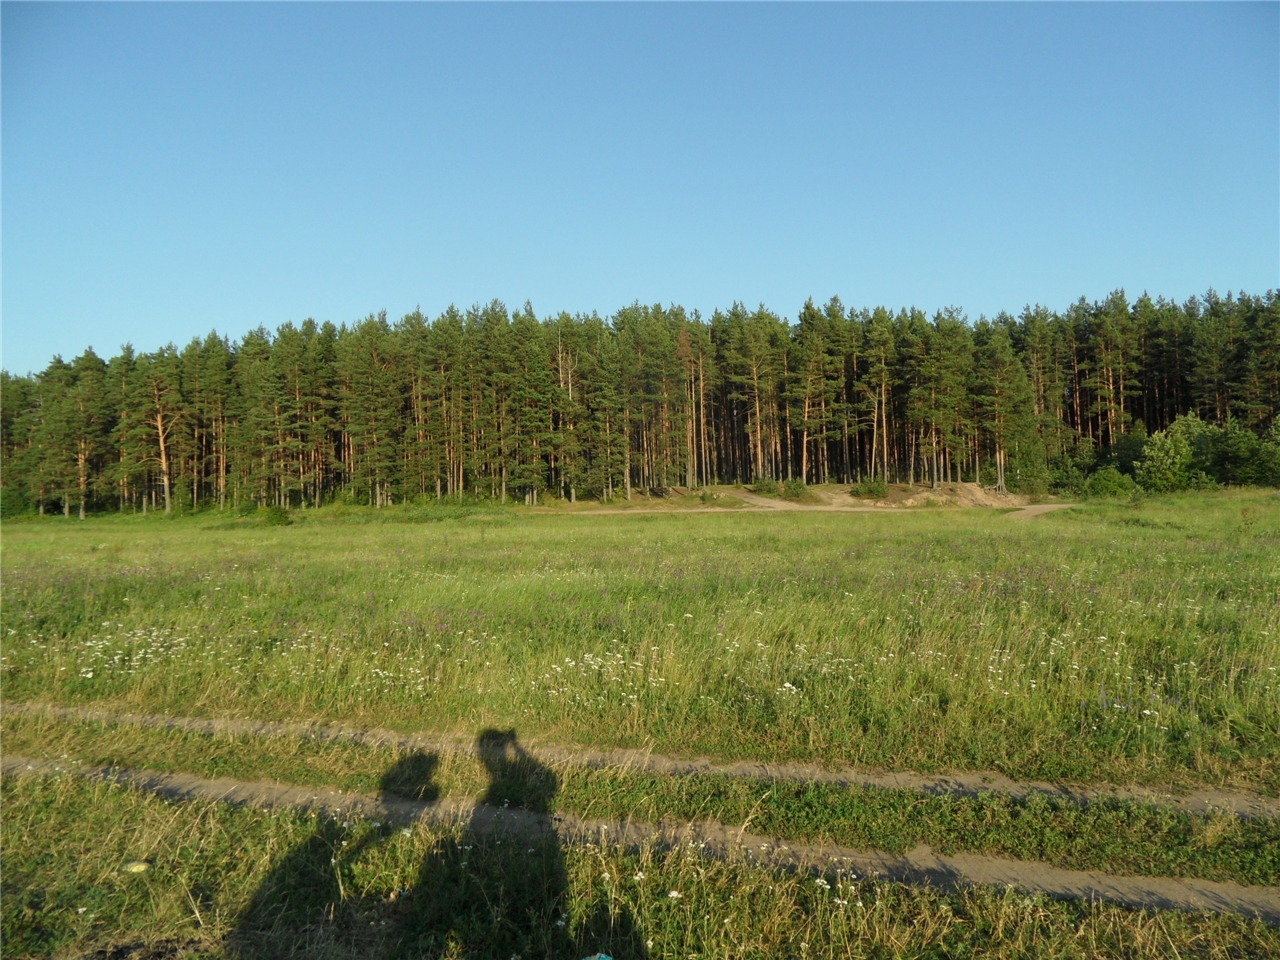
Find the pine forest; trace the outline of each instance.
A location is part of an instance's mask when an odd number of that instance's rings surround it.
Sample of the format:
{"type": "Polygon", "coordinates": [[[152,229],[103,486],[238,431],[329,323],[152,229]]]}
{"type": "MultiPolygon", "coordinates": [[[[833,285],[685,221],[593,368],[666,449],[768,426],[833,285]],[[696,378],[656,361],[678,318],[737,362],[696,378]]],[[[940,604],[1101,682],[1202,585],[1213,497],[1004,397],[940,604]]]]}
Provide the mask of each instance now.
{"type": "Polygon", "coordinates": [[[1062,314],[1040,307],[971,322],[959,310],[846,309],[839,299],[803,305],[794,324],[765,308],[717,310],[709,320],[679,307],[632,305],[613,314],[536,317],[529,303],[511,312],[499,301],[429,319],[417,311],[391,323],[383,312],[350,325],[306,322],[250,332],[237,342],[216,334],[146,354],[127,347],[107,361],[88,349],[69,363],[58,357],[35,376],[2,375],[3,514],[236,509],[250,505],[305,509],[336,501],[381,506],[446,498],[538,503],[548,498],[612,500],[722,483],[939,483],[966,481],[1027,493],[1080,489],[1099,474],[1169,489],[1190,483],[1280,484],[1280,290],[1260,296],[1208,294],[1180,303],[1115,292],[1101,302],[1078,301],[1062,314]],[[1161,456],[1175,461],[1162,476],[1152,444],[1164,438],[1161,456]]]}

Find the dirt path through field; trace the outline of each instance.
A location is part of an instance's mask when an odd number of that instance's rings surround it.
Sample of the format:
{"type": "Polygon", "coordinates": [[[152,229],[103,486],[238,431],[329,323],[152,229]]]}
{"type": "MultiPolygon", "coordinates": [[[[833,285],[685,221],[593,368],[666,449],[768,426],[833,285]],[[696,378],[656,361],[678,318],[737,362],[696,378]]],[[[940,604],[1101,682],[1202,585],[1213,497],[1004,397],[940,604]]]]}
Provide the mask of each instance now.
{"type": "Polygon", "coordinates": [[[704,855],[727,859],[741,858],[765,865],[823,873],[839,869],[906,883],[946,887],[981,885],[1009,886],[1059,899],[1100,899],[1131,907],[1232,913],[1280,925],[1280,888],[1243,886],[1237,883],[1155,877],[1116,876],[1095,871],[1067,870],[1032,861],[1017,861],[972,854],[942,857],[923,845],[904,855],[856,850],[835,846],[788,843],[714,821],[668,824],[589,820],[570,815],[542,816],[518,809],[504,809],[451,800],[421,803],[382,794],[345,793],[321,788],[299,788],[267,782],[250,783],[226,779],[207,780],[187,775],[96,767],[10,756],[0,761],[3,776],[68,775],[124,784],[172,798],[218,801],[260,807],[314,810],[336,816],[359,816],[383,821],[469,824],[472,829],[515,832],[526,836],[555,831],[566,844],[608,841],[633,849],[650,842],[668,850],[692,844],[704,855]]]}
{"type": "MultiPolygon", "coordinates": [[[[706,758],[679,759],[634,749],[598,749],[534,743],[525,744],[532,757],[549,766],[579,765],[671,775],[710,774],[919,792],[924,794],[969,796],[997,791],[1020,799],[1037,793],[1081,804],[1107,799],[1137,801],[1197,815],[1225,811],[1246,819],[1280,817],[1280,799],[1250,793],[1201,787],[1181,789],[1133,785],[1078,785],[1014,780],[996,771],[972,771],[935,775],[912,772],[883,772],[825,768],[820,765],[747,761],[718,763],[706,758]]],[[[475,750],[470,737],[425,733],[409,734],[320,722],[280,722],[122,713],[87,707],[71,708],[39,704],[5,703],[2,712],[32,717],[47,716],[74,722],[96,722],[214,734],[289,737],[337,741],[407,750],[439,750],[470,754],[475,750]]]]}
{"type": "Polygon", "coordinates": [[[1056,503],[1052,504],[1038,504],[1028,506],[1008,514],[1009,517],[1017,519],[1028,518],[1059,510],[1066,509],[1076,506],[1076,504],[1066,503],[1056,503]]]}
{"type": "Polygon", "coordinates": [[[1027,518],[1074,506],[1067,503],[1026,505],[1026,497],[998,492],[972,484],[952,484],[936,490],[926,487],[894,487],[884,500],[870,502],[853,498],[850,487],[821,485],[807,488],[806,499],[799,501],[768,497],[736,487],[730,494],[741,506],[676,506],[680,499],[690,494],[680,493],[673,499],[638,504],[632,507],[570,510],[546,510],[546,515],[581,516],[640,514],[678,515],[692,513],[785,512],[893,513],[921,507],[977,507],[1013,509],[1008,515],[1017,518],[1027,518]]]}
{"type": "MultiPolygon", "coordinates": [[[[804,504],[791,501],[777,500],[744,492],[734,494],[745,504],[743,508],[694,507],[667,508],[642,506],[622,509],[608,508],[585,511],[573,511],[556,514],[564,516],[647,515],[679,516],[689,514],[726,514],[746,512],[816,512],[904,514],[912,507],[902,508],[888,505],[872,506],[825,504],[804,504]]],[[[1007,516],[1014,518],[1030,518],[1054,511],[1078,506],[1072,503],[1031,505],[1010,511],[1007,516]]]]}
{"type": "MultiPolygon", "coordinates": [[[[837,503],[815,504],[803,504],[790,501],[775,500],[745,492],[735,494],[746,503],[762,509],[807,512],[880,513],[900,513],[912,507],[901,508],[890,505],[864,506],[846,505],[837,503]]],[[[1075,506],[1069,503],[1027,505],[1010,512],[1006,515],[1013,518],[1028,518],[1075,506]]]]}
{"type": "Polygon", "coordinates": [[[700,514],[712,513],[724,514],[777,511],[864,513],[890,513],[895,511],[889,507],[861,506],[851,504],[847,506],[829,504],[807,505],[764,497],[738,490],[734,496],[743,502],[743,507],[715,507],[709,506],[687,507],[638,506],[631,508],[607,508],[577,511],[555,512],[558,516],[641,515],[663,515],[678,516],[695,513],[700,514]]]}
{"type": "Polygon", "coordinates": [[[769,510],[780,510],[795,511],[814,510],[818,511],[849,510],[874,511],[880,508],[870,507],[845,507],[832,504],[812,505],[802,505],[793,501],[779,500],[759,495],[746,491],[739,491],[734,494],[744,502],[754,507],[769,510]]]}

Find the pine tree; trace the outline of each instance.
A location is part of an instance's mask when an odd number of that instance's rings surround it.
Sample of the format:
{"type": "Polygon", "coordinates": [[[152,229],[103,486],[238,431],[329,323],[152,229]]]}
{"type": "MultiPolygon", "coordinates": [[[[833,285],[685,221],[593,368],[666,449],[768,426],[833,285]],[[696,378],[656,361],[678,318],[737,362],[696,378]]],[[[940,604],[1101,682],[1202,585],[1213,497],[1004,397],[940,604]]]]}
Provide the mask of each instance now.
{"type": "MultiPolygon", "coordinates": [[[[336,357],[347,447],[344,463],[346,480],[353,496],[377,508],[390,505],[400,484],[398,447],[402,393],[396,340],[391,335],[384,311],[377,316],[371,315],[339,338],[336,357]]],[[[460,450],[457,461],[460,472],[463,461],[460,450]]]]}
{"type": "Polygon", "coordinates": [[[1027,490],[1042,485],[1050,458],[1062,483],[1076,483],[1101,461],[1136,470],[1148,428],[1158,433],[1193,412],[1222,449],[1202,469],[1231,483],[1271,474],[1262,459],[1280,408],[1280,294],[1218,296],[1213,290],[1184,304],[1144,295],[1131,304],[1120,290],[1098,304],[1081,299],[1059,314],[1038,306],[971,326],[957,308],[940,311],[929,321],[917,310],[848,310],[834,297],[821,310],[808,300],[792,325],[764,307],[749,312],[739,302],[705,320],[676,306],[631,304],[609,317],[562,314],[540,321],[529,304],[511,315],[499,301],[429,319],[416,310],[393,325],[382,314],[342,328],[308,321],[252,331],[236,343],[217,335],[137,357],[128,345],[106,364],[89,352],[70,365],[57,358],[36,377],[3,376],[0,421],[2,510],[130,509],[248,502],[309,507],[343,495],[380,507],[423,496],[505,496],[515,490],[531,502],[549,492],[571,500],[725,481],[925,478],[936,484],[991,472],[995,484],[1027,490]]]}
{"type": "Polygon", "coordinates": [[[76,488],[79,518],[85,520],[87,504],[103,472],[104,460],[108,453],[111,427],[111,412],[106,389],[106,365],[90,348],[72,363],[72,382],[68,393],[63,401],[66,409],[63,419],[66,424],[65,439],[73,444],[76,474],[76,488]]]}
{"type": "Polygon", "coordinates": [[[131,439],[141,453],[136,458],[139,463],[153,464],[161,485],[165,514],[171,514],[173,506],[172,485],[173,445],[184,411],[180,389],[178,357],[175,349],[171,345],[151,354],[140,355],[134,368],[131,389],[131,406],[140,413],[132,425],[131,439]]]}
{"type": "Polygon", "coordinates": [[[29,413],[35,407],[36,381],[29,376],[12,376],[6,371],[0,371],[0,464],[4,465],[0,473],[0,515],[9,516],[26,512],[33,502],[23,480],[32,476],[33,420],[29,413]]]}
{"type": "MultiPolygon", "coordinates": [[[[977,353],[975,386],[977,404],[981,414],[984,431],[989,440],[995,468],[997,490],[1004,493],[1008,487],[1009,460],[1011,450],[1018,470],[1015,474],[1015,485],[1021,480],[1020,471],[1027,468],[1036,444],[1036,437],[1030,384],[1021,362],[1015,354],[1006,324],[992,323],[982,319],[975,327],[975,341],[977,353]]],[[[1042,478],[1028,476],[1028,484],[1039,483],[1042,478]]]]}
{"type": "Polygon", "coordinates": [[[897,357],[893,321],[886,308],[877,307],[864,323],[862,353],[866,360],[865,371],[861,381],[861,387],[870,409],[872,422],[872,440],[870,456],[870,470],[872,477],[876,475],[878,458],[880,475],[885,482],[889,482],[889,444],[891,388],[894,384],[893,371],[897,357]]]}
{"type": "Polygon", "coordinates": [[[551,432],[551,412],[553,403],[549,356],[542,327],[526,304],[526,309],[513,313],[511,325],[512,358],[511,397],[513,466],[511,472],[511,485],[522,491],[527,503],[536,506],[539,493],[547,488],[549,443],[551,432]]]}

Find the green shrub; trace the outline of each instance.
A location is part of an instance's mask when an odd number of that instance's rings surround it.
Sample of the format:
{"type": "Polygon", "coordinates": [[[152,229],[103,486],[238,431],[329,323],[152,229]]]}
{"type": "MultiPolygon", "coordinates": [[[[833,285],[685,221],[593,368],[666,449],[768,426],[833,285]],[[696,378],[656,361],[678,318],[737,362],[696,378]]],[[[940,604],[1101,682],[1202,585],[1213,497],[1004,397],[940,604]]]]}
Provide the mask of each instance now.
{"type": "Polygon", "coordinates": [[[1136,419],[1128,433],[1120,435],[1105,453],[1104,464],[1116,466],[1122,474],[1134,476],[1137,462],[1142,459],[1148,438],[1144,423],[1136,419]]]}
{"type": "Polygon", "coordinates": [[[1138,486],[1132,478],[1122,473],[1114,466],[1107,466],[1093,474],[1085,484],[1085,492],[1087,496],[1097,498],[1129,498],[1138,492],[1138,486]]]}
{"type": "Polygon", "coordinates": [[[1164,431],[1154,434],[1145,444],[1142,460],[1136,463],[1135,474],[1142,487],[1153,492],[1210,489],[1220,484],[1271,486],[1280,485],[1280,430],[1274,425],[1266,437],[1261,437],[1232,419],[1222,426],[1206,423],[1193,414],[1181,416],[1164,431]]]}
{"type": "Polygon", "coordinates": [[[1280,432],[1274,423],[1266,438],[1260,437],[1233,418],[1212,434],[1206,471],[1220,483],[1232,485],[1280,486],[1280,432]]]}
{"type": "Polygon", "coordinates": [[[1090,473],[1097,465],[1097,454],[1091,441],[1087,437],[1079,436],[1075,441],[1071,448],[1055,459],[1050,467],[1050,487],[1056,492],[1077,496],[1084,495],[1086,481],[1090,473]]]}
{"type": "Polygon", "coordinates": [[[11,487],[2,487],[0,491],[0,516],[12,517],[35,511],[33,506],[27,498],[23,490],[11,487]]]}
{"type": "Polygon", "coordinates": [[[782,495],[788,499],[799,499],[805,493],[806,487],[804,480],[799,478],[792,478],[785,481],[782,490],[782,495]]]}
{"type": "Polygon", "coordinates": [[[854,486],[852,492],[853,496],[865,499],[882,499],[888,495],[888,484],[882,478],[871,477],[854,486]]]}
{"type": "Polygon", "coordinates": [[[1190,445],[1185,434],[1171,429],[1154,434],[1144,446],[1143,458],[1134,465],[1137,481],[1144,489],[1159,493],[1186,489],[1190,479],[1192,460],[1190,445]]]}
{"type": "Polygon", "coordinates": [[[292,521],[287,510],[281,506],[275,505],[271,505],[264,511],[264,522],[269,525],[276,525],[278,526],[289,525],[292,521]]]}
{"type": "Polygon", "coordinates": [[[767,477],[765,478],[757,479],[754,485],[754,492],[763,495],[776,495],[779,490],[779,486],[776,480],[767,477]]]}
{"type": "Polygon", "coordinates": [[[1050,488],[1051,476],[1041,453],[1032,456],[1016,455],[1010,459],[1009,468],[1006,472],[1006,482],[1011,492],[1034,495],[1047,493],[1050,488]]]}

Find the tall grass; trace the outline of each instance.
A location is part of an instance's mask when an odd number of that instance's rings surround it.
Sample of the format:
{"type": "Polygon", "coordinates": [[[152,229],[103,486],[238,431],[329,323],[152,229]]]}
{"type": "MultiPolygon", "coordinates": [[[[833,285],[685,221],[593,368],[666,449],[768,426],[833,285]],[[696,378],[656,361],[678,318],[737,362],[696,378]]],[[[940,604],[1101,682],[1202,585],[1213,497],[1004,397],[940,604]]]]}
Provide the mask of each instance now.
{"type": "MultiPolygon", "coordinates": [[[[1182,876],[1267,885],[1280,884],[1280,817],[1243,820],[1230,812],[1192,815],[1137,802],[1103,799],[1083,805],[1038,794],[1021,801],[997,791],[974,796],[924,795],[914,790],[858,789],[831,784],[706,774],[669,776],[619,768],[560,763],[547,767],[532,765],[504,778],[504,801],[521,802],[590,819],[668,823],[714,820],[782,840],[823,843],[902,854],[924,843],[943,853],[972,852],[1126,875],[1182,876]]],[[[428,753],[296,737],[214,734],[6,714],[0,720],[7,755],[75,762],[92,766],[147,770],[368,792],[384,788],[406,796],[404,789],[386,783],[387,771],[430,769],[429,799],[446,797],[484,802],[493,780],[479,756],[448,750],[428,753]]]]}
{"type": "Polygon", "coordinates": [[[4,524],[3,697],[191,714],[334,719],[401,729],[474,730],[513,725],[523,738],[653,747],[661,751],[939,770],[992,767],[1023,777],[1233,783],[1273,792],[1280,788],[1280,501],[1271,493],[1192,494],[1136,504],[1098,504],[1021,521],[982,510],[845,514],[800,512],[542,516],[515,511],[461,511],[435,523],[352,522],[415,518],[392,511],[309,511],[284,528],[214,516],[178,520],[122,518],[4,524]]]}
{"type": "Polygon", "coordinates": [[[707,860],[695,849],[625,851],[607,842],[562,849],[553,842],[470,835],[465,825],[401,827],[366,821],[340,821],[287,811],[269,812],[203,802],[172,802],[130,789],[68,778],[21,777],[3,783],[5,869],[0,888],[0,926],[7,958],[70,955],[71,948],[151,940],[186,946],[188,956],[255,958],[467,957],[502,960],[511,956],[577,959],[601,949],[620,960],[701,957],[788,958],[885,957],[1264,957],[1280,951],[1280,937],[1263,923],[1229,916],[1135,912],[1099,903],[1056,902],[1007,890],[978,889],[945,893],[834,873],[824,877],[707,860]],[[149,869],[136,874],[123,868],[141,860],[149,869]]]}

